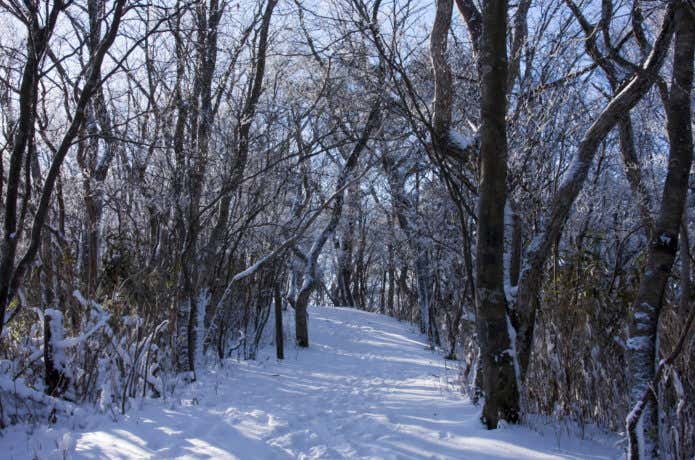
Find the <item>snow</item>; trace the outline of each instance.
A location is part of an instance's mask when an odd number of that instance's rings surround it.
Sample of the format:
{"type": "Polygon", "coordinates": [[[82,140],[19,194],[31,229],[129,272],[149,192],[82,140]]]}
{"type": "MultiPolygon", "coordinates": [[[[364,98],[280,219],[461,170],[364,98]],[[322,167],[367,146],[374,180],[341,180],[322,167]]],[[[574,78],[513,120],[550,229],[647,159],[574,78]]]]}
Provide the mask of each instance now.
{"type": "MultiPolygon", "coordinates": [[[[608,459],[622,456],[617,448],[551,427],[506,426],[497,430],[486,431],[479,422],[480,411],[451,384],[459,376],[437,351],[427,350],[427,339],[416,331],[415,326],[380,315],[344,308],[309,308],[311,349],[286,346],[286,360],[277,362],[272,345],[260,348],[257,361],[226,360],[224,366],[201,371],[197,381],[160,400],[147,400],[124,416],[109,414],[59,420],[58,426],[33,429],[20,425],[5,429],[0,439],[0,449],[5,459],[56,458],[95,459],[157,458],[218,459],[421,459],[608,459]]],[[[289,331],[292,318],[289,310],[285,327],[289,331]]]]}
{"type": "Polygon", "coordinates": [[[636,350],[645,349],[649,346],[649,344],[653,337],[651,336],[634,336],[627,339],[627,348],[632,350],[636,350]]]}
{"type": "Polygon", "coordinates": [[[516,330],[512,324],[508,314],[505,314],[508,332],[510,343],[509,355],[511,356],[513,362],[515,373],[517,388],[522,389],[521,374],[518,358],[517,349],[516,350],[517,335],[516,330]]]}
{"type": "Polygon", "coordinates": [[[54,366],[64,372],[68,371],[67,361],[65,357],[64,348],[64,344],[63,315],[61,311],[54,309],[46,309],[44,313],[45,316],[48,321],[48,326],[50,329],[50,342],[52,349],[52,357],[54,361],[54,366]]]}
{"type": "Polygon", "coordinates": [[[662,233],[659,237],[660,242],[664,245],[670,245],[672,240],[672,239],[668,234],[664,233],[662,233]]]}
{"type": "MultiPolygon", "coordinates": [[[[0,375],[0,392],[15,396],[18,404],[20,400],[23,406],[29,406],[29,402],[39,403],[44,408],[48,411],[56,411],[73,414],[77,413],[81,415],[82,411],[71,403],[63,400],[52,397],[28,387],[21,378],[13,380],[4,375],[0,375]]],[[[4,445],[5,439],[0,437],[0,453],[6,450],[4,445]]]]}
{"type": "Polygon", "coordinates": [[[465,151],[475,143],[475,138],[467,136],[463,134],[452,129],[449,129],[449,140],[458,150],[465,151]]]}

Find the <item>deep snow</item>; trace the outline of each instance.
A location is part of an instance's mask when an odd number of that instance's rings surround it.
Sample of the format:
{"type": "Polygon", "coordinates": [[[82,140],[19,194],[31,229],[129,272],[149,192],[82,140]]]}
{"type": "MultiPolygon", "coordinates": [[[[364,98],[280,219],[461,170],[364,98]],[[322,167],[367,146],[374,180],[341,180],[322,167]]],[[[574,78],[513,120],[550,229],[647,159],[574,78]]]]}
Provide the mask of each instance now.
{"type": "Polygon", "coordinates": [[[275,360],[273,346],[262,348],[256,361],[245,362],[227,361],[224,367],[203,372],[196,383],[178,390],[176,399],[145,401],[141,407],[114,421],[102,414],[69,422],[79,427],[72,431],[63,426],[35,428],[29,435],[26,426],[10,427],[0,437],[0,457],[10,459],[45,458],[109,459],[156,458],[325,459],[608,459],[621,457],[620,450],[610,443],[616,439],[606,435],[604,444],[571,435],[559,428],[504,427],[493,431],[484,430],[478,420],[479,409],[457,393],[449,383],[457,374],[450,363],[446,364],[439,353],[427,350],[425,339],[409,325],[381,315],[340,308],[310,308],[310,349],[300,350],[286,344],[286,358],[282,363],[275,360]]]}

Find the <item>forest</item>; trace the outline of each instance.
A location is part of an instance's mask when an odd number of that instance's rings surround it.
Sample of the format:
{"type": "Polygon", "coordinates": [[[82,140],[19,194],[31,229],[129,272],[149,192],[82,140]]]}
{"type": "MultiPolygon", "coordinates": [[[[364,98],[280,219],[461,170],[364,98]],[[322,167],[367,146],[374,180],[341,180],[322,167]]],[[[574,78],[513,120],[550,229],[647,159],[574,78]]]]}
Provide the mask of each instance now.
{"type": "MultiPolygon", "coordinates": [[[[363,329],[374,320],[375,336],[411,324],[424,345],[413,349],[404,338],[394,357],[433,356],[456,376],[448,391],[473,408],[445,412],[491,437],[539,419],[605,430],[616,437],[621,458],[687,460],[695,457],[695,240],[694,120],[695,2],[690,0],[165,0],[0,0],[0,233],[0,445],[18,447],[17,427],[59,426],[84,411],[123,421],[154,400],[174,400],[177,392],[200,388],[222,369],[234,376],[263,356],[286,367],[296,359],[317,359],[338,335],[358,350],[372,339],[363,329]]],[[[313,450],[307,457],[290,448],[287,458],[523,458],[468,455],[432,450],[428,454],[313,450]]],[[[240,380],[223,391],[231,396],[254,384],[240,380]]],[[[249,454],[216,454],[204,458],[260,458],[249,454]]],[[[272,399],[273,385],[252,394],[272,399]]],[[[371,364],[388,379],[389,369],[371,364]]],[[[146,458],[121,452],[116,458],[146,458]]]]}

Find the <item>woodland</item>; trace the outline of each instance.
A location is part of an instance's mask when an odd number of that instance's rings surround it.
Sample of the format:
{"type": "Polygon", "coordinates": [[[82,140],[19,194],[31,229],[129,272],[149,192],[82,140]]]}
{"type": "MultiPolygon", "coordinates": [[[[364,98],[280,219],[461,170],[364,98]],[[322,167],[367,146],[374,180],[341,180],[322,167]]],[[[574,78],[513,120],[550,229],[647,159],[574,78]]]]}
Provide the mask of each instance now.
{"type": "Polygon", "coordinates": [[[416,324],[432,350],[440,350],[459,375],[457,391],[478,405],[485,429],[523,423],[530,413],[601,427],[621,435],[627,459],[691,459],[695,454],[695,297],[693,288],[695,191],[693,172],[693,67],[695,59],[695,3],[691,0],[85,0],[0,0],[0,223],[0,430],[22,423],[54,423],[80,406],[126,414],[136,398],[162,398],[176,386],[194,383],[205,368],[233,356],[254,361],[265,333],[272,332],[279,360],[289,347],[312,348],[311,305],[350,307],[416,324]],[[291,320],[292,333],[283,338],[282,315],[291,320]]]}

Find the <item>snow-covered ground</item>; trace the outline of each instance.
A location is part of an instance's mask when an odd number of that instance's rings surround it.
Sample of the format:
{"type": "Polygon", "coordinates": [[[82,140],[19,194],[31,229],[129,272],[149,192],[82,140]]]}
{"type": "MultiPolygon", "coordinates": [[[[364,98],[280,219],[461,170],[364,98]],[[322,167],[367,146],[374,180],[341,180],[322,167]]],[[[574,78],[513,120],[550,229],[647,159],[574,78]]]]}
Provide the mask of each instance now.
{"type": "Polygon", "coordinates": [[[314,459],[613,459],[621,456],[610,435],[601,443],[567,434],[567,430],[546,426],[542,429],[509,426],[493,431],[484,430],[478,420],[479,409],[453,391],[447,382],[455,373],[449,362],[448,368],[439,353],[426,350],[423,338],[409,324],[379,315],[349,309],[311,308],[310,313],[310,349],[301,351],[289,344],[284,362],[275,361],[273,347],[262,348],[257,361],[245,362],[228,361],[223,368],[207,371],[192,385],[179,391],[176,399],[148,401],[115,422],[102,414],[71,422],[80,426],[73,431],[63,427],[40,427],[27,435],[25,426],[11,427],[0,435],[0,457],[7,459],[53,458],[99,459],[167,458],[314,459]]]}

